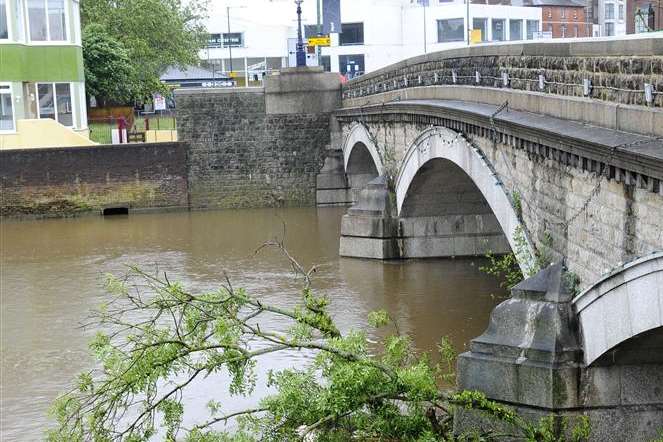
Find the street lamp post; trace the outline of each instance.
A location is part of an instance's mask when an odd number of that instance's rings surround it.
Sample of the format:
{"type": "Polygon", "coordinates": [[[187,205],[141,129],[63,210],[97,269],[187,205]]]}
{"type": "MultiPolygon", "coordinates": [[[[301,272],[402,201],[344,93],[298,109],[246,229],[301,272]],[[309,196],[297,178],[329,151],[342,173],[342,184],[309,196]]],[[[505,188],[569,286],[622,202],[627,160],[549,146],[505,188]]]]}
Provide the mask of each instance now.
{"type": "Polygon", "coordinates": [[[302,14],[301,4],[304,0],[295,0],[295,4],[297,5],[297,11],[298,21],[297,19],[298,27],[297,39],[296,54],[296,67],[306,67],[306,55],[304,51],[304,46],[302,33],[301,20],[301,12],[302,14]]]}

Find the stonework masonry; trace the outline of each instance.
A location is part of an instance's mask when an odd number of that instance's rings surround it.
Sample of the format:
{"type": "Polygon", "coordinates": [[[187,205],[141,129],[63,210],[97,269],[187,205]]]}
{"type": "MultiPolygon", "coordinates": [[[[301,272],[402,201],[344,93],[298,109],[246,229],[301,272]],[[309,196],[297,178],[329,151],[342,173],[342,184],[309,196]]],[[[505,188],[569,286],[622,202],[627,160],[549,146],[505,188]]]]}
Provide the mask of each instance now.
{"type": "MultiPolygon", "coordinates": [[[[544,43],[528,43],[492,46],[482,46],[444,51],[412,58],[365,75],[346,84],[343,89],[343,99],[354,99],[395,90],[432,85],[463,85],[496,87],[547,93],[553,95],[582,97],[587,95],[583,87],[584,81],[590,80],[592,87],[587,96],[596,100],[631,105],[647,105],[643,91],[645,83],[653,84],[656,90],[663,90],[663,40],[655,38],[615,41],[544,43]],[[543,75],[544,85],[540,88],[539,75],[543,75]]],[[[663,94],[658,93],[651,106],[663,107],[663,94]]]]}
{"type": "MultiPolygon", "coordinates": [[[[524,225],[537,248],[555,258],[565,258],[567,266],[580,277],[581,283],[588,284],[621,263],[660,249],[663,245],[663,198],[660,187],[655,192],[619,174],[608,177],[589,170],[574,162],[561,160],[560,156],[541,150],[540,154],[507,141],[493,142],[489,132],[469,134],[465,133],[472,144],[480,149],[499,177],[508,195],[517,196],[524,225]]],[[[367,128],[374,136],[379,148],[395,158],[396,167],[390,173],[396,173],[405,153],[419,134],[430,127],[429,121],[425,124],[414,121],[391,121],[384,119],[367,120],[367,128]]],[[[352,124],[342,123],[342,132],[347,133],[352,124]]]]}
{"type": "Polygon", "coordinates": [[[124,207],[130,210],[145,209],[187,208],[187,149],[184,143],[159,143],[153,144],[109,145],[83,147],[0,150],[0,216],[69,216],[84,212],[97,211],[109,207],[124,207]]]}
{"type": "Polygon", "coordinates": [[[307,206],[315,204],[316,175],[320,172],[330,141],[330,112],[340,106],[340,87],[338,78],[320,72],[290,71],[266,80],[266,89],[202,90],[182,90],[177,92],[179,138],[190,144],[189,171],[189,185],[190,203],[193,208],[225,208],[291,206],[307,206]]]}

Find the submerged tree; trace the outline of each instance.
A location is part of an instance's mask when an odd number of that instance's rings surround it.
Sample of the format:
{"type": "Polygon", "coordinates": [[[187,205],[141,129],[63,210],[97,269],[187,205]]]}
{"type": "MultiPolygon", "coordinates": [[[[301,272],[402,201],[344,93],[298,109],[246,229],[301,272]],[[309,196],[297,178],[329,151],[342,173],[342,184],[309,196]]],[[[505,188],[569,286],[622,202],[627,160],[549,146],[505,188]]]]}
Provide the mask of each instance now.
{"type": "MultiPolygon", "coordinates": [[[[445,339],[439,346],[442,363],[434,364],[428,354],[416,354],[408,337],[399,333],[386,312],[370,313],[368,320],[372,327],[389,327],[394,330],[379,345],[371,344],[364,332],[354,330],[342,335],[327,310],[329,300],[313,293],[310,277],[315,268],[305,271],[279,243],[272,243],[282,251],[303,281],[301,300],[295,307],[288,309],[266,304],[242,290],[233,287],[228,279],[219,290],[198,294],[189,293],[181,284],[169,281],[165,274],[149,274],[133,267],[125,278],[107,277],[106,286],[113,298],[94,315],[93,325],[107,331],[98,333],[91,346],[98,361],[98,369],[81,374],[74,390],[58,399],[53,409],[59,427],[48,434],[51,441],[141,441],[160,436],[165,440],[207,441],[376,440],[459,441],[452,433],[452,415],[458,407],[471,408],[503,423],[513,430],[512,437],[524,440],[556,440],[551,421],[535,426],[477,392],[442,392],[439,386],[453,378],[453,351],[445,339]],[[260,356],[292,350],[312,352],[307,366],[270,372],[266,383],[276,391],[262,399],[256,407],[231,413],[223,412],[223,399],[251,393],[256,385],[256,365],[260,356]],[[230,375],[226,392],[216,392],[209,404],[209,418],[184,428],[186,410],[182,400],[183,393],[196,381],[222,371],[230,375]],[[268,314],[284,319],[290,326],[279,330],[263,328],[260,321],[268,314]],[[231,421],[233,425],[230,432],[222,425],[231,421]]],[[[472,440],[492,440],[505,435],[488,432],[467,437],[472,440]]],[[[581,441],[587,434],[581,430],[573,438],[581,441]]]]}

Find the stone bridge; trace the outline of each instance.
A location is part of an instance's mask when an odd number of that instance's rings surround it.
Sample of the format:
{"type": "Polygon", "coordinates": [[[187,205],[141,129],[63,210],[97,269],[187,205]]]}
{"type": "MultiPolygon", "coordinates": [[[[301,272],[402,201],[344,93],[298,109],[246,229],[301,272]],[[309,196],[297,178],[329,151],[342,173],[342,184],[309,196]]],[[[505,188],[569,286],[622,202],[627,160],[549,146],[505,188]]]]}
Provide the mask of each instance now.
{"type": "MultiPolygon", "coordinates": [[[[554,414],[558,416],[590,415],[595,426],[593,440],[644,440],[655,437],[663,424],[663,257],[663,60],[663,38],[645,38],[617,41],[534,43],[471,47],[412,58],[354,80],[343,86],[343,106],[332,114],[332,146],[317,180],[317,205],[352,205],[342,220],[340,251],[343,256],[380,259],[474,256],[513,252],[524,275],[529,278],[514,288],[512,297],[494,310],[489,328],[459,361],[459,386],[484,390],[489,397],[515,406],[533,417],[554,414]]],[[[479,418],[469,414],[455,423],[460,427],[479,418]]]]}

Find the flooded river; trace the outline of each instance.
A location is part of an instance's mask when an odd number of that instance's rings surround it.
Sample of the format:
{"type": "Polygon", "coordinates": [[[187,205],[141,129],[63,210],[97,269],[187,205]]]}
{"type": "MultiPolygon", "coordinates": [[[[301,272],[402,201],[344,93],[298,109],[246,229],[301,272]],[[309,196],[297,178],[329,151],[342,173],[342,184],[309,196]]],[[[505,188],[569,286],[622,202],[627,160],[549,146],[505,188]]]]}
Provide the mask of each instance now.
{"type": "MultiPolygon", "coordinates": [[[[46,427],[52,424],[46,413],[54,398],[69,386],[74,376],[93,363],[87,352],[87,343],[95,331],[81,329],[80,325],[90,310],[101,304],[103,296],[102,277],[107,272],[122,274],[130,263],[149,270],[157,266],[193,290],[216,289],[222,282],[225,269],[235,284],[273,303],[288,305],[298,299],[298,285],[283,258],[274,251],[253,255],[254,250],[265,241],[282,236],[285,224],[286,246],[304,265],[321,265],[314,281],[315,290],[332,298],[331,310],[342,330],[365,327],[367,312],[384,308],[397,318],[400,329],[412,334],[417,348],[423,351],[433,350],[440,337],[447,334],[459,350],[472,338],[484,332],[491,309],[498,302],[491,294],[502,295],[498,281],[481,273],[477,268],[485,262],[477,259],[386,262],[338,258],[338,243],[341,217],[345,209],[312,209],[296,209],[166,213],[110,217],[90,217],[74,219],[27,221],[3,221],[0,226],[1,318],[0,398],[2,441],[42,439],[46,427]]],[[[261,360],[261,370],[299,365],[303,362],[301,354],[279,354],[261,360]]],[[[205,413],[205,405],[209,399],[209,388],[194,386],[189,402],[195,413],[205,413]]],[[[233,406],[239,407],[257,400],[253,397],[233,399],[233,406]]]]}

